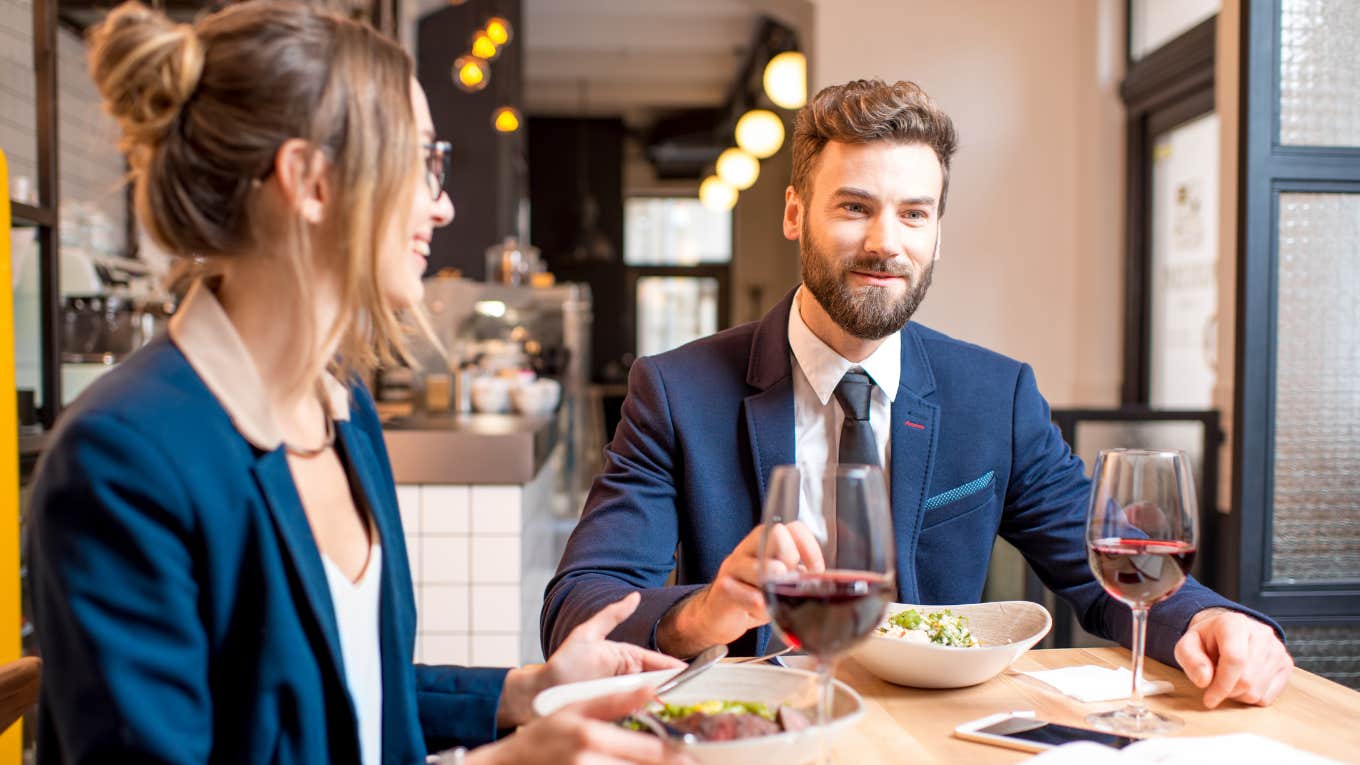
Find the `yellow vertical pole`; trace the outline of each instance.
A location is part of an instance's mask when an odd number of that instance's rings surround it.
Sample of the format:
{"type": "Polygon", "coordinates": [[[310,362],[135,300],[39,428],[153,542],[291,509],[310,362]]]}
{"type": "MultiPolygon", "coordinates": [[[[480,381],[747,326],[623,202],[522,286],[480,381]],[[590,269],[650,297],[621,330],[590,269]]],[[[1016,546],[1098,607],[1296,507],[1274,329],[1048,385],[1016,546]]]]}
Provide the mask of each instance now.
{"type": "MultiPolygon", "coordinates": [[[[0,149],[0,663],[12,661],[21,656],[21,624],[19,550],[19,469],[17,403],[15,372],[14,314],[11,269],[11,217],[7,159],[0,149]]],[[[14,725],[0,737],[0,762],[19,765],[22,755],[22,726],[14,725]]]]}

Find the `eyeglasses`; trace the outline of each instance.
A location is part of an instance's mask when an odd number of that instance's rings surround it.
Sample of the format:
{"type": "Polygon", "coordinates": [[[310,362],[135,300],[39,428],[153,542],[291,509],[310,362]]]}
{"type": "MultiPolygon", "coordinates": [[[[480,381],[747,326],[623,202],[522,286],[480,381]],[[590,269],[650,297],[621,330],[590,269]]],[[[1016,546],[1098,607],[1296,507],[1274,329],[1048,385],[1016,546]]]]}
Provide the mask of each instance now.
{"type": "Polygon", "coordinates": [[[421,147],[425,152],[425,166],[426,182],[432,198],[437,201],[444,192],[444,185],[448,173],[451,151],[451,143],[447,141],[424,142],[421,147]]]}

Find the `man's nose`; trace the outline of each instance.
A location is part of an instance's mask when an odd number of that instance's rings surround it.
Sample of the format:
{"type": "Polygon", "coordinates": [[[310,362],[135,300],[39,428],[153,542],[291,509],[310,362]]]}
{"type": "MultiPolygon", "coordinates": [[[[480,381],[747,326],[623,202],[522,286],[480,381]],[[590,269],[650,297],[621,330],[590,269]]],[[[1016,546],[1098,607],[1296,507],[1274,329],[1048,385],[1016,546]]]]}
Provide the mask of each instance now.
{"type": "Polygon", "coordinates": [[[870,253],[874,253],[886,258],[894,257],[903,254],[903,247],[899,224],[894,213],[887,212],[874,217],[870,222],[865,242],[865,250],[870,253]]]}

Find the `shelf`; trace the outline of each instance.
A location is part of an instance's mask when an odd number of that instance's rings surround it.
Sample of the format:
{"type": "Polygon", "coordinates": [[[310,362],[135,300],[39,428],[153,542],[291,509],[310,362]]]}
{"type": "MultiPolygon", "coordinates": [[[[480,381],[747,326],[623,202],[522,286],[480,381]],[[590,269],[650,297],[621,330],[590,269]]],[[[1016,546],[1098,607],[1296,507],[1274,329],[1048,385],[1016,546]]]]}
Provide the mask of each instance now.
{"type": "Polygon", "coordinates": [[[11,209],[12,226],[17,227],[52,226],[56,224],[57,217],[52,209],[37,207],[15,201],[10,201],[11,209]]]}

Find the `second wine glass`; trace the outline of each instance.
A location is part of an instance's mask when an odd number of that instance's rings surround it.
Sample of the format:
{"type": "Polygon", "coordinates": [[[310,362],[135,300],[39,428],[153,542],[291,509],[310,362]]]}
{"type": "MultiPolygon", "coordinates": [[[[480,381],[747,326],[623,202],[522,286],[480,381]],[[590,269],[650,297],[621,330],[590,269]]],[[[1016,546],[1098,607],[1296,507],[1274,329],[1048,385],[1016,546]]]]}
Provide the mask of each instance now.
{"type": "Polygon", "coordinates": [[[1133,736],[1174,731],[1182,726],[1180,719],[1155,713],[1143,704],[1142,679],[1148,611],[1152,606],[1174,594],[1186,580],[1198,546],[1197,504],[1189,463],[1183,452],[1112,449],[1101,451],[1093,469],[1093,482],[1086,532],[1089,560],[1094,576],[1110,596],[1130,606],[1133,624],[1132,642],[1133,676],[1130,703],[1121,709],[1089,715],[1086,720],[1097,727],[1133,736]]]}
{"type": "MultiPolygon", "coordinates": [[[[759,556],[766,604],[775,628],[786,643],[815,657],[818,673],[817,722],[820,728],[829,722],[832,710],[834,673],[837,660],[876,628],[896,590],[890,506],[884,476],[878,466],[843,464],[822,469],[782,464],[773,471],[764,509],[762,538],[759,556]]],[[[824,748],[819,762],[827,762],[824,748]]]]}

